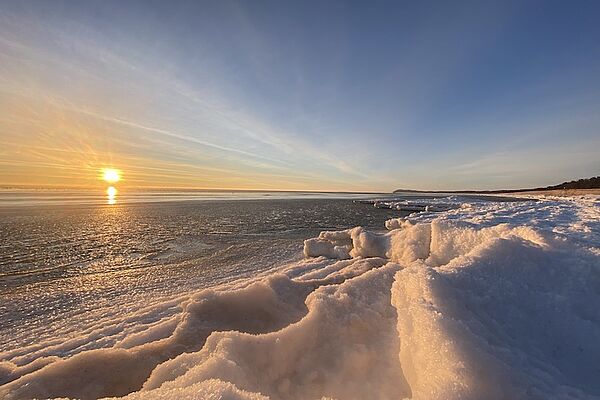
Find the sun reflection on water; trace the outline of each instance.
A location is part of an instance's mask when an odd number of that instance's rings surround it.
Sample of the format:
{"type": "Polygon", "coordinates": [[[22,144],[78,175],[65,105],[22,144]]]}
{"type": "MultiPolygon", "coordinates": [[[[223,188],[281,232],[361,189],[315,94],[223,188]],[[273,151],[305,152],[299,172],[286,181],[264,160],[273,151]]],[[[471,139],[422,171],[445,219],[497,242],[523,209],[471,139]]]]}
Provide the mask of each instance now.
{"type": "Polygon", "coordinates": [[[116,204],[116,200],[117,192],[118,192],[116,188],[112,186],[109,186],[107,189],[106,194],[107,192],[107,200],[109,205],[111,205],[116,204]]]}

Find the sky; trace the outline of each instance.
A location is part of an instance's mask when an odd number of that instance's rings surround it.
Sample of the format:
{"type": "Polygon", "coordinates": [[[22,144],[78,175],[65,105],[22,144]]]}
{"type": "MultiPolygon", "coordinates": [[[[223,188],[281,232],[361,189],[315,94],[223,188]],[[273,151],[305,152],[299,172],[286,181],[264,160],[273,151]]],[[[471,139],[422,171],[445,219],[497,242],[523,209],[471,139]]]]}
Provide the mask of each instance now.
{"type": "Polygon", "coordinates": [[[286,1],[0,1],[0,186],[96,187],[100,169],[111,167],[122,170],[122,186],[137,188],[265,189],[353,191],[390,191],[398,188],[447,190],[516,188],[549,185],[600,173],[600,1],[392,1],[388,2],[286,1]]]}

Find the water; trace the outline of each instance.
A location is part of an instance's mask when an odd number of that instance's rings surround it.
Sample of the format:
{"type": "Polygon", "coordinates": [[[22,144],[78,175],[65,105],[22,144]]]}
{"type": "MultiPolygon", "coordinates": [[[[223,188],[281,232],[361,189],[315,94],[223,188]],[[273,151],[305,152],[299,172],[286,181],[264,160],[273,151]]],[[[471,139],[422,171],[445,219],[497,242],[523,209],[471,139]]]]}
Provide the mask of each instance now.
{"type": "Polygon", "coordinates": [[[8,192],[0,197],[0,348],[5,350],[33,343],[68,331],[70,327],[91,325],[99,315],[105,317],[128,312],[154,302],[243,277],[249,277],[301,256],[303,240],[317,235],[321,230],[339,230],[360,225],[373,229],[381,229],[385,220],[402,215],[399,211],[376,209],[370,205],[353,203],[353,199],[366,196],[301,193],[232,193],[144,194],[119,198],[116,204],[109,205],[101,196],[78,193],[32,192],[8,192]]]}

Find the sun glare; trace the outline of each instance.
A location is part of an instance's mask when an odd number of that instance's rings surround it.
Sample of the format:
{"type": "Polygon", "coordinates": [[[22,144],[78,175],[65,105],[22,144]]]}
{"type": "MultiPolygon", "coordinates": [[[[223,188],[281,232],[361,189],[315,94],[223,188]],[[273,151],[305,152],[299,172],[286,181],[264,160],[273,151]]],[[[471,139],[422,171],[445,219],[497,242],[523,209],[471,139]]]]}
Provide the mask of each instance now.
{"type": "Polygon", "coordinates": [[[103,169],[102,174],[102,179],[109,183],[114,183],[119,181],[121,177],[120,171],[116,169],[103,169]]]}

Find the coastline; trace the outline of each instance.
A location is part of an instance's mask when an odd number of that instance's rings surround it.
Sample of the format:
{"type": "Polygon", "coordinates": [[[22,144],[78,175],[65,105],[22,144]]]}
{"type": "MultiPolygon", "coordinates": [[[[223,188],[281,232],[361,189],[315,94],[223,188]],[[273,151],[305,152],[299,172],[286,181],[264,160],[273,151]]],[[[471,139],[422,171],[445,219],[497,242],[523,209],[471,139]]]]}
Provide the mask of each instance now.
{"type": "Polygon", "coordinates": [[[531,196],[553,196],[562,197],[579,196],[596,195],[600,195],[600,189],[552,189],[550,190],[533,190],[529,191],[509,192],[503,194],[509,195],[517,197],[522,195],[531,196]]]}
{"type": "Polygon", "coordinates": [[[80,334],[2,353],[0,394],[9,399],[27,398],[127,396],[131,399],[188,398],[204,393],[231,399],[380,398],[407,398],[424,400],[502,398],[590,398],[600,395],[594,367],[600,352],[600,332],[597,285],[600,281],[599,214],[595,199],[587,196],[542,198],[513,202],[481,202],[465,200],[461,206],[439,213],[424,212],[386,221],[384,233],[359,227],[338,231],[327,231],[304,242],[305,260],[273,269],[265,275],[191,293],[186,297],[153,306],[120,319],[109,320],[80,334]]]}

